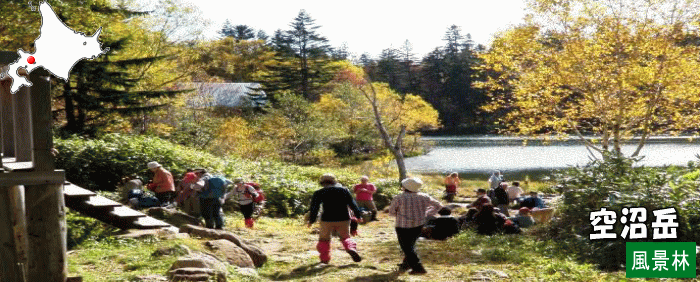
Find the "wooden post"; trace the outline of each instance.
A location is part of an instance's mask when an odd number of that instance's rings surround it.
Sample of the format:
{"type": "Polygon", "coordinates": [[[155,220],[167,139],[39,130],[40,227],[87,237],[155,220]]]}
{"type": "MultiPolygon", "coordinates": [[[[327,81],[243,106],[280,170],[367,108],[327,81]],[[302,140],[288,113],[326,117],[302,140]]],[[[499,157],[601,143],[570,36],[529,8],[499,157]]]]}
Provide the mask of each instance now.
{"type": "Polygon", "coordinates": [[[16,254],[16,248],[14,236],[14,230],[12,222],[12,208],[9,190],[7,187],[0,187],[0,214],[0,236],[0,281],[6,281],[17,282],[22,281],[21,271],[18,268],[18,260],[16,254]]]}
{"type": "Polygon", "coordinates": [[[13,96],[14,122],[14,140],[16,162],[25,162],[32,161],[32,151],[31,147],[32,141],[31,131],[32,121],[31,116],[30,93],[34,87],[30,88],[26,87],[21,87],[13,96]]]}
{"type": "MultiPolygon", "coordinates": [[[[27,211],[27,226],[29,238],[28,261],[28,281],[64,282],[67,278],[66,255],[66,234],[65,207],[61,184],[25,186],[25,191],[27,211]]],[[[48,72],[43,69],[35,69],[30,75],[30,79],[33,84],[31,91],[32,145],[32,160],[35,172],[54,171],[54,161],[51,151],[53,145],[51,127],[51,104],[50,85],[48,79],[48,72]]]]}
{"type": "MultiPolygon", "coordinates": [[[[15,207],[15,199],[12,190],[19,187],[6,187],[0,187],[0,281],[6,281],[17,282],[24,281],[23,273],[19,264],[21,260],[17,254],[18,247],[15,234],[15,226],[14,221],[16,218],[13,212],[15,207]]],[[[12,105],[12,95],[10,92],[11,80],[5,78],[0,83],[0,134],[2,137],[2,152],[5,157],[14,157],[14,139],[12,105]]],[[[0,67],[4,67],[11,62],[18,56],[15,52],[14,57],[11,52],[0,52],[0,67]]],[[[0,171],[1,174],[6,172],[0,171]]]]}
{"type": "MultiPolygon", "coordinates": [[[[0,81],[0,104],[1,108],[0,117],[1,121],[0,123],[2,138],[2,152],[4,157],[14,157],[14,130],[13,119],[12,94],[10,93],[11,79],[8,77],[0,81]]],[[[0,51],[0,66],[4,67],[8,65],[18,58],[20,56],[15,52],[0,51]]]]}

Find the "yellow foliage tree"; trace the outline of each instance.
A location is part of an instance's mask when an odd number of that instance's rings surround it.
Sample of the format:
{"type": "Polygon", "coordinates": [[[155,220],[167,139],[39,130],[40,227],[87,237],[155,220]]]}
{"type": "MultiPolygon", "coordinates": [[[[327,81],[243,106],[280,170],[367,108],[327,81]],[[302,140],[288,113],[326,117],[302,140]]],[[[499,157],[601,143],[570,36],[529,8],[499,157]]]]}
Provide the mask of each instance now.
{"type": "Polygon", "coordinates": [[[403,162],[404,152],[403,140],[407,132],[418,137],[420,129],[435,128],[440,126],[438,112],[420,97],[415,95],[409,94],[402,96],[393,90],[385,83],[369,83],[361,68],[349,64],[342,66],[332,84],[331,91],[322,95],[319,101],[314,106],[317,112],[325,114],[325,119],[347,126],[345,131],[347,135],[353,136],[363,132],[376,132],[382,143],[395,157],[399,171],[399,180],[406,178],[406,170],[403,162]],[[374,127],[378,130],[369,130],[374,127]]]}
{"type": "Polygon", "coordinates": [[[700,114],[697,110],[700,99],[700,63],[698,59],[698,46],[688,39],[698,38],[697,25],[700,13],[700,1],[587,0],[529,0],[528,5],[530,11],[525,24],[506,31],[495,38],[491,49],[481,56],[484,62],[482,69],[489,74],[488,79],[476,86],[488,89],[493,100],[484,110],[504,112],[501,118],[506,132],[528,135],[543,134],[574,134],[584,142],[592,155],[612,153],[621,155],[621,143],[636,136],[640,138],[632,157],[637,156],[651,134],[672,133],[700,126],[700,114]],[[586,138],[584,134],[594,134],[594,139],[586,138]]]}

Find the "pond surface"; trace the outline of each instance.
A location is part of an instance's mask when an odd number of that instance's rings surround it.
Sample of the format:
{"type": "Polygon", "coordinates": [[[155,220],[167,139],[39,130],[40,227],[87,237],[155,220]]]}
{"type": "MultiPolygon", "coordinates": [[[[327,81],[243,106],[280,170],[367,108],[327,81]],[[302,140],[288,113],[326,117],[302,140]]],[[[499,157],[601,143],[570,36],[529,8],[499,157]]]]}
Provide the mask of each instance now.
{"type": "MultiPolygon", "coordinates": [[[[459,172],[460,176],[471,177],[487,178],[493,170],[498,169],[504,173],[506,180],[522,179],[525,175],[529,175],[531,179],[538,179],[547,176],[550,171],[577,165],[584,165],[590,161],[590,155],[579,139],[574,139],[563,141],[554,141],[547,143],[540,140],[528,140],[525,146],[523,138],[495,136],[461,136],[457,137],[423,137],[431,146],[430,151],[425,155],[405,159],[408,171],[412,172],[445,174],[454,171],[459,172]]],[[[698,161],[696,154],[700,154],[700,140],[683,137],[656,137],[650,139],[639,154],[644,157],[641,164],[647,166],[684,165],[691,161],[698,161]]],[[[623,146],[622,150],[625,155],[631,154],[636,148],[636,144],[629,143],[623,146]]]]}

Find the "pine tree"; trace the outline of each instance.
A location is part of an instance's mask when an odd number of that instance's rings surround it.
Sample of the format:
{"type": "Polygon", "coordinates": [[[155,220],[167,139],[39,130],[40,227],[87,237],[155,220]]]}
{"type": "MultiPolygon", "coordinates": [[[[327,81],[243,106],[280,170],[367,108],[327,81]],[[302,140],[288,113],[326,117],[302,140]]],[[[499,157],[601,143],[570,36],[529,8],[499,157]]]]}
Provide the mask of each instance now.
{"type": "Polygon", "coordinates": [[[234,32],[233,33],[233,37],[238,40],[247,40],[255,38],[255,34],[254,30],[250,27],[246,25],[237,25],[233,27],[234,32]]]}
{"type": "Polygon", "coordinates": [[[233,37],[236,35],[236,31],[233,26],[228,19],[226,19],[222,27],[219,31],[218,33],[223,37],[233,37]]]}
{"type": "Polygon", "coordinates": [[[271,43],[279,54],[278,59],[279,64],[275,67],[274,72],[266,88],[270,90],[291,90],[299,93],[309,100],[317,100],[320,86],[331,80],[331,72],[328,67],[330,48],[328,44],[328,40],[316,31],[321,27],[302,9],[298,15],[290,24],[290,29],[286,31],[276,31],[271,43]]]}

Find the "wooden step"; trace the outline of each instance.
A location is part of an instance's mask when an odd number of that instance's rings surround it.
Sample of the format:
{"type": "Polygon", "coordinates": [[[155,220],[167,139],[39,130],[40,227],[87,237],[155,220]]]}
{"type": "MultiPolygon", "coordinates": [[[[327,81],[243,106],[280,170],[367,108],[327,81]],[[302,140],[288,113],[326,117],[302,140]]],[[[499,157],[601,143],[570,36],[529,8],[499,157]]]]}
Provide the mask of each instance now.
{"type": "Polygon", "coordinates": [[[84,202],[84,204],[90,207],[95,208],[105,208],[118,207],[123,205],[119,203],[103,197],[101,196],[91,196],[88,201],[84,202]]]}
{"type": "Polygon", "coordinates": [[[64,195],[67,197],[73,198],[75,197],[79,198],[83,197],[87,198],[88,197],[94,196],[97,194],[96,193],[67,182],[67,184],[64,184],[64,195]]]}
{"type": "Polygon", "coordinates": [[[142,218],[138,218],[138,220],[134,221],[134,224],[135,228],[142,229],[150,229],[164,227],[170,227],[171,225],[165,222],[149,217],[140,217],[142,218]]]}
{"type": "Polygon", "coordinates": [[[115,216],[121,218],[137,218],[146,217],[147,215],[143,213],[124,206],[118,206],[120,207],[115,207],[113,211],[110,212],[110,215],[115,216]]]}

